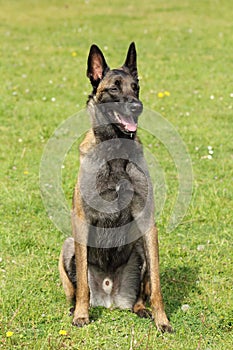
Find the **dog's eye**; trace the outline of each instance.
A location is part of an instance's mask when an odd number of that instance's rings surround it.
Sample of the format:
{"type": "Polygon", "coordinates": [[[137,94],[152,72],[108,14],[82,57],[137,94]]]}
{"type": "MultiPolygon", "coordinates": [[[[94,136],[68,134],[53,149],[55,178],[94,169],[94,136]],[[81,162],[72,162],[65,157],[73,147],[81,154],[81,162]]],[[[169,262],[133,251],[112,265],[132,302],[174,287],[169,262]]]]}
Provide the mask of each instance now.
{"type": "Polygon", "coordinates": [[[116,80],[115,82],[115,86],[119,87],[120,85],[120,80],[116,80]]]}

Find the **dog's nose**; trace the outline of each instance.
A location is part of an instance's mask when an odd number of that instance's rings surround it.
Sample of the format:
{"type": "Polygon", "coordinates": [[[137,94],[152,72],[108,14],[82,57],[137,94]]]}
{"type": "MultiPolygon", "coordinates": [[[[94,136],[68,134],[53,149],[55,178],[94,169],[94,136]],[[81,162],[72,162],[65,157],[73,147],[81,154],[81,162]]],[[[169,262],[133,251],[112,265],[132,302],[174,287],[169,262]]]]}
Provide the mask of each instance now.
{"type": "Polygon", "coordinates": [[[130,107],[129,107],[131,112],[137,114],[135,113],[140,114],[142,111],[142,103],[139,101],[134,101],[129,103],[130,107]]]}

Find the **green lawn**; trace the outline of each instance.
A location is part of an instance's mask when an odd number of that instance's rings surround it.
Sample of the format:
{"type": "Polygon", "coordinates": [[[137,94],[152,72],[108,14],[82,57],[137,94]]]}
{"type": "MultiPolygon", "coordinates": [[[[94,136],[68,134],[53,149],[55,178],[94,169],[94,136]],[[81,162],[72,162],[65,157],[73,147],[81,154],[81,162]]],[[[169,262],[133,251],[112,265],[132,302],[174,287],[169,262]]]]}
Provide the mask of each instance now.
{"type": "MultiPolygon", "coordinates": [[[[1,229],[0,240],[0,349],[80,349],[89,350],[106,349],[231,350],[233,342],[233,283],[232,214],[233,144],[232,140],[233,98],[233,44],[232,5],[230,0],[205,0],[201,1],[181,0],[108,1],[11,0],[0,2],[0,45],[1,49],[0,68],[1,83],[0,90],[1,229]],[[191,157],[194,177],[192,199],[188,211],[181,224],[169,234],[166,229],[177,194],[178,183],[176,167],[164,144],[145,131],[139,131],[143,142],[154,156],[164,173],[167,187],[165,205],[158,219],[162,286],[167,313],[175,330],[173,334],[159,334],[151,321],[141,319],[127,311],[111,311],[99,308],[91,310],[92,323],[82,329],[73,328],[58,274],[57,266],[59,254],[65,235],[57,229],[49,219],[41,199],[39,184],[39,171],[41,158],[46,144],[56,128],[67,118],[83,109],[91,89],[86,73],[86,60],[90,45],[95,42],[102,48],[110,65],[114,67],[122,65],[129,43],[135,40],[138,52],[138,67],[141,80],[141,98],[145,107],[158,112],[170,122],[183,140],[191,157]],[[157,93],[169,90],[170,95],[160,99],[157,93]],[[182,307],[186,303],[190,308],[184,312],[182,307]],[[59,334],[61,330],[66,331],[66,335],[59,334]]],[[[63,174],[63,190],[70,205],[78,167],[77,143],[76,142],[65,159],[63,174]]]]}

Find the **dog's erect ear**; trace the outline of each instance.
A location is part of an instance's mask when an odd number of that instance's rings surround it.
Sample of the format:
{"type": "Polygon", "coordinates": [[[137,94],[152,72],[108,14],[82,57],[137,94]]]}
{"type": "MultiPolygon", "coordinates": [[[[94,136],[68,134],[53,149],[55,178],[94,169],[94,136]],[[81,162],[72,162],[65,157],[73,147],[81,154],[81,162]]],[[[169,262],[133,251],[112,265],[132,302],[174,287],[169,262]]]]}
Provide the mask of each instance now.
{"type": "Polygon", "coordinates": [[[135,44],[136,43],[132,42],[129,47],[127,55],[125,62],[123,66],[124,67],[128,68],[132,76],[136,79],[138,79],[137,64],[137,56],[135,44]]]}
{"type": "Polygon", "coordinates": [[[90,80],[92,85],[95,87],[97,87],[100,81],[104,76],[109,69],[109,68],[106,62],[103,54],[100,49],[96,45],[92,45],[90,49],[90,50],[87,63],[87,76],[90,80]]]}

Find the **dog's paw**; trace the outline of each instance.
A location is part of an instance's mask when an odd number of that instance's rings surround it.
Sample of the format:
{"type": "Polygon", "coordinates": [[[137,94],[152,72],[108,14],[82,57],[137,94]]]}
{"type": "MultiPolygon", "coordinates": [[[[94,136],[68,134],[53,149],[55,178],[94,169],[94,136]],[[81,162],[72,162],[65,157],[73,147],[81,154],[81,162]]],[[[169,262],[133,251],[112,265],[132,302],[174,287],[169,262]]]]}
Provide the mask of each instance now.
{"type": "Polygon", "coordinates": [[[156,315],[156,317],[154,319],[156,326],[158,330],[159,331],[163,333],[167,332],[169,333],[173,333],[173,329],[165,313],[161,312],[163,313],[156,315]]]}
{"type": "Polygon", "coordinates": [[[152,314],[150,310],[145,308],[142,308],[135,312],[140,318],[152,318],[152,314]]]}
{"type": "Polygon", "coordinates": [[[169,322],[168,323],[164,324],[166,323],[160,324],[156,324],[156,326],[159,332],[163,333],[168,332],[168,333],[172,333],[174,332],[172,327],[169,322]]]}
{"type": "Polygon", "coordinates": [[[74,315],[75,307],[71,307],[69,310],[69,316],[73,316],[74,315]]]}
{"type": "Polygon", "coordinates": [[[74,317],[72,324],[75,326],[80,327],[82,327],[88,324],[89,324],[90,320],[89,322],[89,317],[74,317]]]}

